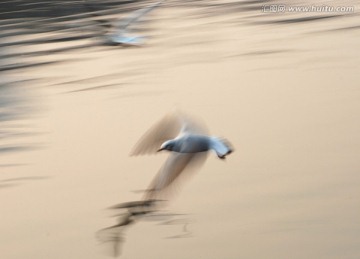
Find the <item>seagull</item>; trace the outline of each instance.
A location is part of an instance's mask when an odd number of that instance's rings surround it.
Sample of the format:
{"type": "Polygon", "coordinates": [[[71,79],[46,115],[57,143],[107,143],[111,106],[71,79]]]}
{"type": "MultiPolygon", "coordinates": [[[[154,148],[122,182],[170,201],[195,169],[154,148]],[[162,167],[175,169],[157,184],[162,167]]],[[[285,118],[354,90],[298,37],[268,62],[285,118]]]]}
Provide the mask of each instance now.
{"type": "Polygon", "coordinates": [[[198,167],[204,163],[206,159],[208,151],[212,151],[216,154],[218,158],[223,159],[233,151],[229,143],[224,139],[213,136],[209,136],[207,130],[199,120],[195,120],[184,114],[177,113],[175,114],[170,114],[166,116],[147,131],[135,146],[130,155],[135,156],[139,155],[154,154],[163,151],[169,151],[170,155],[153,180],[146,192],[145,196],[145,200],[150,199],[157,199],[172,190],[175,182],[179,182],[179,179],[183,179],[191,169],[196,166],[198,167]]]}
{"type": "Polygon", "coordinates": [[[109,43],[114,44],[133,46],[138,46],[144,44],[145,41],[145,37],[136,35],[133,35],[128,33],[130,25],[140,20],[143,16],[151,11],[160,5],[164,0],[162,0],[151,5],[143,8],[132,13],[127,17],[119,21],[113,28],[113,30],[106,35],[109,43]]]}

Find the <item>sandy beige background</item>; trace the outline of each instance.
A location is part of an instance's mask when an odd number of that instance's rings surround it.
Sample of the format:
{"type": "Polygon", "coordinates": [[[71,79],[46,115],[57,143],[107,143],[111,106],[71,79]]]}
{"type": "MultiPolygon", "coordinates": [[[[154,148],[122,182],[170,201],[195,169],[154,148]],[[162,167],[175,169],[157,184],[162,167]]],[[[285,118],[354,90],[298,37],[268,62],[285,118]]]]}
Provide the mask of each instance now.
{"type": "MultiPolygon", "coordinates": [[[[204,166],[183,188],[167,209],[171,213],[182,213],[170,224],[142,220],[127,231],[123,258],[360,258],[360,163],[360,103],[359,81],[360,34],[358,29],[339,29],[358,25],[358,16],[283,24],[265,23],[280,16],[263,14],[258,10],[214,16],[199,16],[196,7],[181,8],[167,6],[157,11],[150,30],[147,45],[140,48],[121,48],[105,46],[37,58],[45,60],[67,60],[63,63],[25,70],[21,74],[8,72],[6,78],[36,79],[20,86],[28,91],[20,91],[34,110],[33,116],[18,120],[28,129],[39,134],[13,139],[14,143],[36,143],[37,150],[5,153],[0,156],[2,180],[23,177],[35,177],[30,180],[3,182],[17,185],[0,188],[1,217],[0,258],[105,258],[110,251],[96,240],[95,231],[115,223],[115,218],[105,208],[118,203],[139,199],[141,194],[134,192],[145,188],[166,158],[166,154],[146,157],[128,157],[129,152],[138,139],[154,122],[173,109],[178,108],[200,117],[205,121],[214,135],[223,136],[230,140],[236,151],[224,162],[211,155],[204,166]],[[182,234],[185,221],[190,238],[168,238],[182,234]]],[[[302,14],[284,14],[283,19],[302,14]]],[[[22,46],[30,50],[36,46],[22,46]]]]}

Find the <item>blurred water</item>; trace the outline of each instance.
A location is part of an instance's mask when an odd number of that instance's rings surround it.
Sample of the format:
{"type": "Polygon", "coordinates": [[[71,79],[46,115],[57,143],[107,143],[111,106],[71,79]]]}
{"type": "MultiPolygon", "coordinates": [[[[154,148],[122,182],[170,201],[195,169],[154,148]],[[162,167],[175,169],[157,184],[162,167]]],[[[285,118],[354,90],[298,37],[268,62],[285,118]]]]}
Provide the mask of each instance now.
{"type": "Polygon", "coordinates": [[[134,27],[134,32],[146,36],[146,44],[141,47],[112,46],[106,43],[104,36],[114,22],[130,13],[151,3],[144,1],[19,1],[0,2],[1,29],[0,42],[0,167],[1,219],[0,256],[6,258],[105,258],[105,254],[122,253],[122,258],[356,258],[360,257],[359,154],[359,88],[360,35],[359,4],[355,1],[293,1],[285,6],[285,11],[275,10],[284,4],[280,1],[166,1],[134,27]],[[162,156],[130,158],[128,153],[141,135],[153,122],[175,106],[204,117],[215,135],[225,135],[237,149],[224,164],[213,157],[185,187],[164,211],[143,212],[139,218],[130,213],[128,203],[111,217],[102,209],[116,204],[139,200],[143,195],[132,191],[146,188],[166,157],[162,156]],[[289,12],[291,6],[354,6],[353,12],[289,12]],[[111,246],[99,245],[98,231],[110,226],[121,227],[105,236],[111,246]],[[114,246],[114,238],[120,241],[121,248],[114,246]]]}

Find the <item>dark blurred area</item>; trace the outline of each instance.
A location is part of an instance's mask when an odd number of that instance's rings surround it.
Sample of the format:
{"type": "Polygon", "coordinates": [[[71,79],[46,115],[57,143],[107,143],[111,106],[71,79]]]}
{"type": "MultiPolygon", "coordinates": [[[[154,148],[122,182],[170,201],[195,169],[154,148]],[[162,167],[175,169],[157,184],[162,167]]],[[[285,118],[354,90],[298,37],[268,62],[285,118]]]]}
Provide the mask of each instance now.
{"type": "Polygon", "coordinates": [[[139,201],[127,202],[115,205],[110,208],[111,210],[116,211],[115,217],[117,222],[116,224],[97,231],[96,236],[98,240],[102,245],[106,245],[111,256],[118,257],[122,255],[124,243],[126,242],[126,231],[132,226],[142,221],[147,221],[154,222],[158,225],[179,225],[179,232],[172,236],[164,237],[168,239],[183,238],[187,238],[192,237],[192,232],[188,229],[188,225],[192,223],[192,219],[185,217],[187,215],[163,211],[162,207],[166,201],[162,200],[141,200],[139,201]]]}
{"type": "MultiPolygon", "coordinates": [[[[107,26],[109,21],[100,19],[96,21],[95,17],[105,17],[112,14],[120,14],[126,11],[123,5],[128,5],[134,1],[28,1],[25,0],[21,1],[0,2],[0,15],[1,21],[0,26],[2,31],[0,45],[1,48],[7,47],[51,43],[72,42],[93,37],[100,34],[92,26],[97,25],[107,26]],[[30,35],[34,37],[27,37],[30,35]]],[[[92,44],[84,44],[75,47],[71,45],[66,47],[56,46],[44,51],[32,51],[28,52],[18,51],[10,53],[2,53],[1,58],[21,57],[28,56],[47,55],[53,53],[57,53],[91,46],[92,44]]],[[[0,67],[1,71],[25,67],[25,64],[9,65],[0,67]]],[[[40,64],[31,64],[35,66],[40,64]]]]}
{"type": "MultiPolygon", "coordinates": [[[[0,48],[6,50],[1,52],[0,57],[4,63],[0,66],[0,71],[5,71],[55,63],[61,61],[57,60],[40,61],[36,60],[23,60],[27,57],[40,56],[77,50],[85,48],[89,48],[103,44],[105,42],[90,39],[100,37],[118,20],[127,14],[151,4],[157,1],[120,1],[110,0],[106,1],[94,0],[72,1],[38,1],[22,0],[20,1],[1,1],[0,6],[0,26],[1,30],[0,41],[0,48]],[[53,44],[44,48],[30,51],[25,48],[14,49],[7,53],[7,47],[47,44],[51,43],[64,43],[62,44],[53,44]],[[7,58],[22,57],[22,61],[10,62],[7,58]]],[[[224,22],[242,24],[288,26],[297,23],[306,23],[357,15],[357,13],[313,12],[306,13],[296,12],[289,13],[264,12],[264,6],[279,5],[279,1],[274,0],[265,2],[256,0],[236,1],[212,1],[198,0],[194,1],[166,1],[162,2],[162,7],[193,8],[183,19],[199,19],[203,17],[226,16],[230,14],[242,14],[224,22]]],[[[360,26],[353,26],[335,29],[356,29],[360,26]]],[[[331,5],[339,5],[340,1],[336,1],[331,5]]],[[[310,3],[300,1],[294,4],[310,3]]]]}
{"type": "MultiPolygon", "coordinates": [[[[32,129],[31,122],[27,119],[30,117],[34,107],[23,86],[20,86],[21,82],[6,82],[0,84],[0,155],[15,152],[31,150],[37,147],[31,140],[30,137],[35,134],[38,134],[32,129]]],[[[0,163],[0,166],[6,166],[9,164],[5,161],[0,163]]],[[[13,167],[13,164],[9,165],[13,167]]]]}

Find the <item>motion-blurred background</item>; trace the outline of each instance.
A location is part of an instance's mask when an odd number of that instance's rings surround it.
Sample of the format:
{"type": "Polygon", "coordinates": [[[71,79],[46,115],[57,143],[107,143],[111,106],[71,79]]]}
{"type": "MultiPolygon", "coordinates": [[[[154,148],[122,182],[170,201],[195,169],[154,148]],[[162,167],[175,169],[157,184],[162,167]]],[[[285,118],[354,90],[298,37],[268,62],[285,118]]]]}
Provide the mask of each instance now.
{"type": "Polygon", "coordinates": [[[154,3],[150,1],[44,1],[8,0],[0,3],[0,239],[0,257],[9,259],[22,258],[104,258],[112,252],[95,238],[96,231],[114,223],[113,212],[104,209],[116,203],[138,200],[142,195],[135,191],[146,188],[167,155],[129,158],[130,150],[145,130],[155,121],[174,108],[202,117],[214,134],[227,137],[236,149],[224,162],[211,157],[200,171],[188,182],[166,210],[174,217],[161,221],[144,221],[129,229],[124,235],[122,258],[360,258],[360,136],[360,93],[359,89],[360,35],[359,3],[355,1],[293,1],[285,4],[281,1],[165,1],[131,26],[131,34],[144,36],[144,43],[138,46],[109,44],[107,36],[117,24],[133,13],[154,3]],[[314,5],[315,11],[306,11],[314,5]]]}

